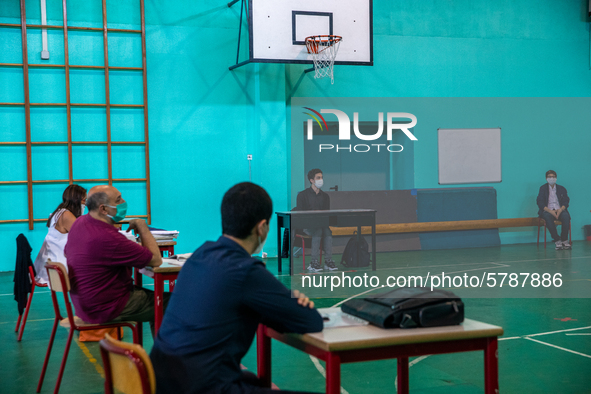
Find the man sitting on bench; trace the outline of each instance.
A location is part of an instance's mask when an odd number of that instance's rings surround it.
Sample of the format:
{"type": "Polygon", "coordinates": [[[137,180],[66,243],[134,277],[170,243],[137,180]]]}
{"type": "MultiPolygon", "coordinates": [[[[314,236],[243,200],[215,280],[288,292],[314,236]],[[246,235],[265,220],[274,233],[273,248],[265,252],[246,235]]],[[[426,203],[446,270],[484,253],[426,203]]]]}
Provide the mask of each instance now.
{"type": "MultiPolygon", "coordinates": [[[[323,183],[323,175],[321,169],[313,169],[308,172],[307,177],[310,187],[299,193],[297,197],[297,206],[295,210],[301,211],[316,210],[330,210],[330,198],[327,193],[322,191],[323,183]]],[[[315,228],[304,229],[304,233],[312,237],[311,254],[312,261],[306,269],[311,272],[318,272],[324,270],[319,261],[321,239],[324,239],[323,247],[324,253],[324,269],[328,271],[334,271],[338,269],[335,263],[332,259],[332,233],[329,227],[319,227],[315,228]]]]}
{"type": "Polygon", "coordinates": [[[565,187],[556,184],[557,176],[556,171],[550,170],[546,172],[547,183],[540,187],[537,199],[537,204],[539,208],[539,217],[545,220],[548,229],[556,245],[555,250],[571,249],[571,245],[568,241],[568,237],[570,226],[570,216],[567,210],[570,201],[565,187]],[[558,220],[562,223],[561,234],[559,237],[554,220],[558,220]]]}

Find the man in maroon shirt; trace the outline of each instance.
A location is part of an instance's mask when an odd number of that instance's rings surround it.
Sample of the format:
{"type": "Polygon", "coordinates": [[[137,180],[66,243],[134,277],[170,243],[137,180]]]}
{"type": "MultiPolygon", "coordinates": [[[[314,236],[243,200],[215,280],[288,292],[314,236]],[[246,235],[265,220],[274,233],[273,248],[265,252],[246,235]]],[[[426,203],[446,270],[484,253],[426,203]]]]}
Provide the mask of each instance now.
{"type": "MultiPolygon", "coordinates": [[[[76,315],[88,323],[103,323],[113,321],[149,321],[153,326],[154,316],[154,292],[133,285],[132,268],[156,267],[163,263],[158,246],[145,221],[136,219],[130,221],[128,231],[134,230],[140,236],[143,246],[129,240],[114,226],[126,216],[127,204],[117,189],[111,186],[101,185],[92,188],[88,194],[87,201],[88,213],[75,221],[70,231],[65,249],[65,253],[68,259],[69,275],[71,286],[71,298],[75,308],[76,315]]],[[[166,307],[170,294],[165,294],[164,301],[166,307]]]]}

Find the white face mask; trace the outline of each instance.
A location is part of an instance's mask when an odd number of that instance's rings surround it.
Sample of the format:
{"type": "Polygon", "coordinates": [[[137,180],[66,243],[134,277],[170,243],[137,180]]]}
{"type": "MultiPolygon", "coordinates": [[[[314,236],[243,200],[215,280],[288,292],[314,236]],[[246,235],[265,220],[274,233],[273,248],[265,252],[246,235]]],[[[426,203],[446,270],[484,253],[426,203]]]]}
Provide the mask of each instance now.
{"type": "Polygon", "coordinates": [[[81,204],[81,215],[83,215],[85,210],[86,206],[85,204],[81,204]]]}
{"type": "Polygon", "coordinates": [[[257,247],[253,253],[251,254],[255,255],[259,254],[261,252],[266,241],[266,237],[265,240],[261,242],[261,238],[259,235],[258,239],[258,243],[259,243],[257,247]]]}
{"type": "Polygon", "coordinates": [[[321,189],[323,186],[323,179],[318,179],[320,180],[315,180],[315,186],[319,189],[321,189]]]}
{"type": "Polygon", "coordinates": [[[548,177],[547,180],[548,184],[553,185],[556,183],[556,179],[558,178],[552,177],[548,177]]]}

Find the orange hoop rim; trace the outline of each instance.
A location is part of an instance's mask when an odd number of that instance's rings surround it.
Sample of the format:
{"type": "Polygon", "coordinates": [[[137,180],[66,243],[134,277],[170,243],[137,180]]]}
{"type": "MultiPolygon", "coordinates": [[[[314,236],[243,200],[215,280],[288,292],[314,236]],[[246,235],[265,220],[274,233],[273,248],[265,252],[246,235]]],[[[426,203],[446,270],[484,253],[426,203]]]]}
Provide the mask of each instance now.
{"type": "Polygon", "coordinates": [[[331,46],[341,41],[342,41],[342,37],[337,35],[318,35],[314,36],[309,36],[305,38],[305,42],[309,53],[318,53],[318,46],[322,43],[330,43],[331,46]]]}

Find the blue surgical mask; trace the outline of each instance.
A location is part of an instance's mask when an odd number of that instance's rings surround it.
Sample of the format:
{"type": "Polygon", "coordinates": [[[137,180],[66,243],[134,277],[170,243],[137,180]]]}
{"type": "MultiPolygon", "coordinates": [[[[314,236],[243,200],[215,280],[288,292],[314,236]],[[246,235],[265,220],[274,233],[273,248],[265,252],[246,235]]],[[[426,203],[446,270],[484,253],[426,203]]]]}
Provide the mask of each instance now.
{"type": "Polygon", "coordinates": [[[323,179],[318,179],[320,180],[315,180],[315,186],[319,189],[321,189],[323,186],[323,179]]]}
{"type": "Polygon", "coordinates": [[[127,211],[127,202],[124,202],[120,204],[115,206],[106,205],[112,208],[116,208],[117,212],[114,216],[108,215],[107,216],[111,218],[115,223],[117,223],[124,219],[126,215],[127,211]]]}
{"type": "Polygon", "coordinates": [[[548,177],[547,180],[548,184],[553,185],[556,183],[557,178],[555,177],[548,177]]]}

